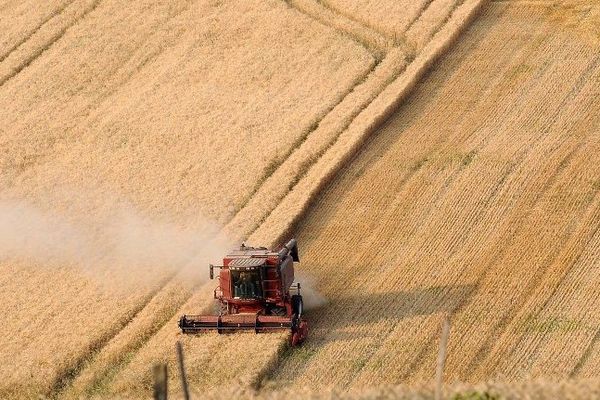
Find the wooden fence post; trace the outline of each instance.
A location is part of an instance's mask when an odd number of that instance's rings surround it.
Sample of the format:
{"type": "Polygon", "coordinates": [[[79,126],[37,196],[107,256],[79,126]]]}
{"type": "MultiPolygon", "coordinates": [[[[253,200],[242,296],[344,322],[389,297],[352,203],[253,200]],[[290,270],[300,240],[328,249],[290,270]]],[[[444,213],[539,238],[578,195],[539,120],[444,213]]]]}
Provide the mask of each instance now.
{"type": "Polygon", "coordinates": [[[155,400],[167,400],[167,383],[168,379],[167,372],[167,364],[157,364],[153,366],[153,375],[154,387],[153,385],[154,392],[154,396],[153,396],[155,400]]]}
{"type": "Polygon", "coordinates": [[[449,339],[450,324],[449,319],[447,315],[445,315],[442,324],[442,328],[440,340],[440,344],[437,363],[436,376],[435,400],[442,400],[443,373],[446,359],[447,351],[448,337],[449,339]]]}

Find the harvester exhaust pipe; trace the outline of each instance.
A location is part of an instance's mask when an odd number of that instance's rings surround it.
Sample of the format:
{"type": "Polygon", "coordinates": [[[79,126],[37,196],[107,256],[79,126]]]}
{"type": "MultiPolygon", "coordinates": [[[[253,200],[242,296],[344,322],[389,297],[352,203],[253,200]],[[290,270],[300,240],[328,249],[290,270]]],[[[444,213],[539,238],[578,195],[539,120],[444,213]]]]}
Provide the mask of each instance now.
{"type": "Polygon", "coordinates": [[[298,248],[296,239],[291,239],[279,252],[278,254],[280,259],[282,259],[289,254],[294,262],[299,262],[298,248]]]}

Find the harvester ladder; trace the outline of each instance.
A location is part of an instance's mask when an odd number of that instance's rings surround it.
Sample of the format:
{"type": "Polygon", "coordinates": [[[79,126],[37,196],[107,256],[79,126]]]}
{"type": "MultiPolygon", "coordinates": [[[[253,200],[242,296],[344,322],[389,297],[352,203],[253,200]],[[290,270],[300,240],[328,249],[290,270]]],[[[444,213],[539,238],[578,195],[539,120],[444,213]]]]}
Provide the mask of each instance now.
{"type": "Polygon", "coordinates": [[[278,289],[274,289],[266,287],[266,283],[276,283],[279,281],[276,279],[266,279],[265,272],[266,272],[266,268],[261,268],[261,284],[263,296],[266,297],[266,292],[275,292],[277,295],[278,289]]]}

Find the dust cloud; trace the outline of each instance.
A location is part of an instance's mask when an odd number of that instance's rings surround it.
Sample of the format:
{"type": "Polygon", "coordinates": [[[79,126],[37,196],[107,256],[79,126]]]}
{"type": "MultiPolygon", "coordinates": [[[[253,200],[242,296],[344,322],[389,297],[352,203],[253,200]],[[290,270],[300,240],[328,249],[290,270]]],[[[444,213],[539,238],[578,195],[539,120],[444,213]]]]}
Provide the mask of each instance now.
{"type": "Polygon", "coordinates": [[[319,308],[327,303],[327,299],[316,289],[316,285],[314,280],[307,272],[295,270],[295,280],[300,283],[301,287],[301,291],[304,309],[307,310],[311,310],[319,308]]]}
{"type": "Polygon", "coordinates": [[[231,243],[221,235],[219,225],[206,221],[189,227],[148,218],[130,206],[121,204],[109,214],[94,218],[75,217],[69,213],[43,210],[27,202],[21,201],[0,201],[0,261],[20,260],[39,268],[74,267],[95,279],[117,281],[127,285],[157,281],[176,274],[184,279],[191,279],[199,283],[207,278],[206,265],[217,260],[231,247],[231,243]]]}

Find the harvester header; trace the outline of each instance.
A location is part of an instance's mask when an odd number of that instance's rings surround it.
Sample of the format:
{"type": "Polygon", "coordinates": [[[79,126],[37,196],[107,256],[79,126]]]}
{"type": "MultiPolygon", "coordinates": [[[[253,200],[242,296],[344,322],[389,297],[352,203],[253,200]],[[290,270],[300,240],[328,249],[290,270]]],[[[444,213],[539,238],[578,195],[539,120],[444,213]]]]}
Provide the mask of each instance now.
{"type": "Polygon", "coordinates": [[[209,265],[210,278],[215,279],[215,269],[219,270],[217,278],[219,283],[213,294],[219,305],[219,315],[183,315],[178,322],[183,333],[196,333],[215,330],[219,333],[224,333],[245,330],[253,330],[257,333],[288,329],[291,333],[291,345],[300,344],[305,339],[308,330],[307,323],[303,318],[303,304],[299,283],[294,283],[294,263],[299,261],[297,242],[292,238],[287,244],[275,251],[262,247],[250,247],[243,244],[224,257],[222,265],[209,265]]]}

